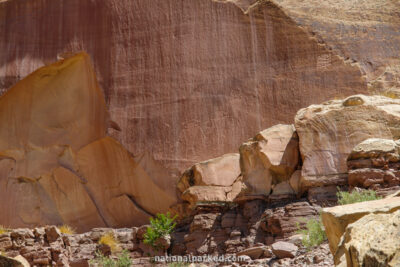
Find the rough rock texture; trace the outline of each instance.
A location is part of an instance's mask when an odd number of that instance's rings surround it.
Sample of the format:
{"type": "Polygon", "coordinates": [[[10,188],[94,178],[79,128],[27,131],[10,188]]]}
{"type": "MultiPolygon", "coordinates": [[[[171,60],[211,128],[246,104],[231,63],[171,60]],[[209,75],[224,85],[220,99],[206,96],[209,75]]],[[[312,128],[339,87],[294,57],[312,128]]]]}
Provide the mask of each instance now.
{"type": "MultiPolygon", "coordinates": [[[[238,260],[232,265],[271,266],[332,266],[333,259],[326,243],[308,253],[297,237],[293,235],[297,229],[296,221],[303,223],[309,218],[318,216],[317,208],[312,206],[305,201],[272,207],[262,200],[253,200],[230,207],[214,203],[197,207],[192,215],[179,222],[170,238],[163,239],[167,248],[170,244],[168,253],[172,255],[206,255],[219,256],[223,254],[227,256],[236,256],[238,260]],[[278,214],[282,221],[266,226],[266,214],[278,214]],[[276,248],[276,256],[272,251],[271,245],[277,242],[290,242],[282,248],[276,248]],[[278,229],[280,226],[282,235],[277,232],[271,233],[268,229],[278,229]],[[296,254],[295,258],[280,259],[280,257],[292,256],[296,254]],[[286,215],[280,216],[281,208],[285,210],[286,215]]],[[[110,248],[105,245],[100,245],[99,240],[103,235],[111,233],[118,242],[121,249],[126,249],[133,260],[133,266],[155,266],[147,255],[164,255],[165,251],[157,252],[142,242],[148,225],[143,225],[139,227],[113,229],[109,228],[96,228],[81,234],[62,234],[56,226],[49,226],[31,229],[26,228],[10,230],[0,236],[0,250],[12,257],[22,255],[34,266],[88,266],[87,261],[94,258],[96,250],[100,250],[104,253],[110,253],[110,248]]],[[[207,263],[206,266],[215,266],[215,263],[207,263]]],[[[166,266],[169,264],[161,263],[156,266],[166,266]]]]}
{"type": "MultiPolygon", "coordinates": [[[[364,141],[354,147],[349,156],[347,161],[348,169],[348,184],[351,186],[370,188],[378,191],[378,193],[390,190],[390,191],[395,190],[395,187],[400,185],[400,160],[399,149],[400,151],[399,141],[395,141],[386,139],[371,138],[364,141]]],[[[387,194],[390,192],[386,192],[383,194],[387,194]]]]}
{"type": "Polygon", "coordinates": [[[272,252],[279,258],[293,258],[295,257],[298,250],[298,247],[292,243],[280,241],[273,244],[272,245],[272,252]]]}
{"type": "MultiPolygon", "coordinates": [[[[296,169],[299,161],[298,138],[293,125],[285,125],[279,124],[264,130],[259,133],[253,138],[241,145],[239,149],[240,153],[240,161],[243,178],[243,180],[248,187],[247,195],[261,195],[268,196],[273,186],[281,182],[289,180],[292,174],[296,169]]],[[[279,192],[273,192],[276,194],[279,192]]]]}
{"type": "Polygon", "coordinates": [[[101,90],[98,86],[88,55],[83,53],[39,69],[18,83],[0,98],[0,210],[0,224],[15,227],[21,227],[51,224],[69,224],[80,231],[99,226],[111,226],[118,227],[144,224],[150,215],[160,212],[164,212],[176,201],[175,186],[172,181],[166,182],[169,178],[153,174],[157,171],[147,172],[149,159],[136,161],[115,139],[106,136],[106,130],[109,126],[119,128],[109,117],[101,90]]]}
{"type": "MultiPolygon", "coordinates": [[[[379,91],[394,90],[398,91],[388,93],[397,96],[400,88],[400,34],[398,30],[400,26],[400,19],[398,12],[400,5],[399,1],[383,0],[341,1],[329,0],[323,1],[313,0],[271,0],[283,9],[287,15],[312,34],[315,39],[320,43],[348,62],[360,68],[367,80],[370,91],[379,91]]],[[[320,58],[318,63],[323,66],[325,62],[329,62],[329,58],[320,58]]]]}
{"type": "Polygon", "coordinates": [[[396,139],[400,138],[400,100],[393,99],[381,96],[371,96],[355,95],[342,100],[334,100],[318,105],[312,105],[299,111],[296,116],[295,121],[295,125],[300,141],[300,150],[303,162],[301,181],[301,191],[305,191],[309,188],[318,186],[347,184],[347,158],[354,147],[361,142],[369,138],[374,137],[390,139],[396,139]]]}
{"type": "MultiPolygon", "coordinates": [[[[260,0],[260,5],[249,8],[256,1],[242,0],[232,1],[194,0],[102,0],[98,1],[82,0],[45,0],[28,1],[18,0],[9,0],[0,2],[0,89],[3,93],[19,80],[45,63],[69,53],[84,50],[92,57],[112,117],[122,129],[121,133],[110,130],[110,134],[136,155],[149,152],[166,166],[182,170],[200,161],[234,151],[243,141],[261,130],[278,123],[291,123],[293,116],[299,108],[338,96],[366,92],[367,86],[359,67],[345,62],[311,36],[272,2],[260,0]]],[[[372,24],[362,28],[369,34],[374,33],[380,41],[381,29],[372,24]]],[[[355,22],[363,19],[363,15],[353,12],[355,22]]],[[[392,5],[382,5],[390,11],[397,11],[392,5]]],[[[365,10],[364,5],[356,5],[356,11],[365,10]]],[[[361,50],[363,55],[371,55],[370,50],[361,50]]],[[[384,49],[392,54],[398,56],[396,50],[384,49]]],[[[386,38],[387,42],[396,42],[391,38],[386,38]]],[[[375,51],[383,51],[379,44],[375,51]]],[[[398,33],[393,30],[390,34],[394,36],[398,33]]],[[[341,25],[341,21],[332,26],[341,25]]]]}
{"type": "Polygon", "coordinates": [[[340,244],[337,252],[334,258],[335,264],[341,266],[349,266],[353,267],[362,266],[387,266],[389,267],[400,266],[400,240],[399,236],[400,230],[400,210],[397,211],[390,214],[370,214],[347,226],[346,230],[340,244]]]}
{"type": "Polygon", "coordinates": [[[265,231],[269,232],[271,235],[282,238],[290,237],[291,235],[295,234],[298,229],[298,225],[304,226],[308,220],[318,218],[318,209],[305,201],[298,201],[300,202],[289,203],[282,207],[278,207],[266,209],[263,214],[263,221],[261,225],[265,231]]]}
{"type": "MultiPolygon", "coordinates": [[[[197,203],[212,202],[232,202],[235,198],[242,190],[243,186],[239,161],[239,154],[235,153],[227,154],[220,157],[202,162],[196,164],[184,172],[177,185],[180,197],[184,202],[188,202],[190,204],[190,208],[193,209],[197,203]]],[[[178,211],[178,213],[182,213],[182,211],[178,211]]]]}
{"type": "Polygon", "coordinates": [[[183,193],[188,187],[197,185],[204,186],[222,186],[226,187],[231,186],[240,175],[241,171],[239,161],[239,154],[235,153],[230,153],[232,154],[227,154],[220,157],[202,162],[196,164],[186,171],[184,173],[177,185],[177,188],[183,193]]]}
{"type": "Polygon", "coordinates": [[[325,227],[326,232],[329,240],[330,248],[333,255],[337,252],[339,243],[342,236],[345,232],[348,225],[352,223],[369,214],[388,213],[394,213],[395,211],[400,209],[400,197],[393,197],[391,198],[386,198],[381,200],[369,201],[364,202],[332,207],[333,208],[324,208],[321,213],[322,221],[325,227]]]}
{"type": "Polygon", "coordinates": [[[9,267],[29,267],[29,265],[25,265],[25,262],[21,262],[22,260],[21,261],[19,260],[20,258],[17,259],[8,257],[1,255],[0,256],[0,266],[9,267]]]}

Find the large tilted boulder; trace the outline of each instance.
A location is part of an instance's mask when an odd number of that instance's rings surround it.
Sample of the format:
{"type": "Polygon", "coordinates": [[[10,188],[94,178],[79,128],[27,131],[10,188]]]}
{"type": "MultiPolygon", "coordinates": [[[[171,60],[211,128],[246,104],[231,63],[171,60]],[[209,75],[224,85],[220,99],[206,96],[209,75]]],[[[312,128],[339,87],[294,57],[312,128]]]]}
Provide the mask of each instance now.
{"type": "Polygon", "coordinates": [[[134,158],[117,141],[105,135],[108,127],[119,128],[109,117],[102,92],[99,87],[88,55],[81,53],[69,58],[39,69],[18,83],[0,98],[0,224],[12,227],[24,227],[36,225],[55,224],[55,225],[68,224],[82,231],[93,227],[104,226],[118,227],[144,224],[152,214],[166,211],[176,200],[174,182],[168,179],[166,171],[148,167],[157,165],[148,158],[134,158]]]}
{"type": "Polygon", "coordinates": [[[400,142],[387,139],[371,138],[362,142],[354,147],[349,156],[347,161],[348,169],[348,182],[350,186],[369,188],[380,191],[385,189],[387,195],[392,189],[390,189],[400,185],[400,157],[399,153],[400,147],[400,142]]]}
{"type": "Polygon", "coordinates": [[[318,105],[312,105],[306,108],[299,110],[295,118],[295,125],[300,141],[300,150],[303,161],[302,172],[300,186],[302,191],[306,191],[308,188],[321,186],[347,184],[347,159],[352,150],[356,145],[365,140],[373,137],[394,140],[400,138],[400,100],[379,96],[373,96],[355,95],[342,100],[334,100],[318,105]]]}
{"type": "Polygon", "coordinates": [[[196,164],[184,172],[177,185],[181,199],[189,203],[191,208],[195,207],[195,205],[199,203],[216,202],[232,202],[237,195],[241,192],[243,186],[239,161],[239,154],[235,153],[227,154],[220,157],[201,162],[196,164]]]}
{"type": "Polygon", "coordinates": [[[183,192],[187,189],[192,186],[198,185],[207,186],[231,186],[240,175],[241,171],[240,168],[239,159],[240,157],[238,153],[232,153],[230,154],[226,154],[220,157],[201,162],[196,164],[186,171],[185,171],[177,185],[178,189],[183,192]]]}
{"type": "Polygon", "coordinates": [[[290,184],[282,184],[290,179],[298,164],[299,159],[298,140],[297,134],[293,125],[287,125],[279,124],[264,130],[259,133],[253,138],[242,144],[240,148],[240,160],[243,178],[244,181],[248,187],[247,195],[257,195],[266,196],[270,195],[272,187],[277,184],[281,184],[275,187],[279,191],[283,191],[285,194],[289,192],[294,194],[294,190],[290,190],[290,184]],[[284,189],[285,187],[289,189],[284,189]]]}
{"type": "Polygon", "coordinates": [[[361,218],[369,214],[389,214],[395,212],[396,210],[400,210],[400,197],[392,197],[379,200],[356,203],[347,205],[337,206],[330,208],[324,208],[321,213],[322,219],[323,224],[324,224],[328,239],[329,239],[330,249],[334,256],[338,250],[339,243],[349,224],[351,224],[355,222],[361,218]]]}
{"type": "Polygon", "coordinates": [[[339,245],[337,253],[334,256],[334,261],[337,266],[349,267],[370,266],[384,266],[393,267],[400,266],[400,209],[392,213],[377,213],[368,214],[352,224],[348,225],[339,245]]]}

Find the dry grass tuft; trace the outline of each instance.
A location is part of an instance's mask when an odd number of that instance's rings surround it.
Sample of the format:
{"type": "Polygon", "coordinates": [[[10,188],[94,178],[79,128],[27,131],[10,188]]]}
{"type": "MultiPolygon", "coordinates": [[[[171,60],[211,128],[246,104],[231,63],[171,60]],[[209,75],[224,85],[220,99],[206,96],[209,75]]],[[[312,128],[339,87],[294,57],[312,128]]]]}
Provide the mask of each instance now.
{"type": "Polygon", "coordinates": [[[75,234],[76,234],[76,230],[72,227],[68,225],[63,225],[57,228],[59,229],[61,233],[70,235],[75,234]]]}
{"type": "Polygon", "coordinates": [[[112,232],[111,232],[104,234],[100,239],[98,243],[101,244],[108,245],[113,253],[116,252],[120,251],[120,247],[119,243],[115,237],[114,236],[112,232]]]}

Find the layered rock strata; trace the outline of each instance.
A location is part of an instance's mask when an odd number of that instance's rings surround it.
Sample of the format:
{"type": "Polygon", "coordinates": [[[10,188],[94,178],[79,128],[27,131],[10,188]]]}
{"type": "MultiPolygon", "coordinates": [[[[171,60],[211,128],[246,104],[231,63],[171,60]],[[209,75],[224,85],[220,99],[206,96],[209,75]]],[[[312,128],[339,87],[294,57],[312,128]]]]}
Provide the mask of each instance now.
{"type": "Polygon", "coordinates": [[[348,182],[350,186],[369,188],[380,191],[387,188],[394,188],[400,185],[400,168],[399,141],[396,141],[384,139],[372,138],[373,139],[368,139],[355,146],[348,158],[347,163],[349,171],[348,182]]]}

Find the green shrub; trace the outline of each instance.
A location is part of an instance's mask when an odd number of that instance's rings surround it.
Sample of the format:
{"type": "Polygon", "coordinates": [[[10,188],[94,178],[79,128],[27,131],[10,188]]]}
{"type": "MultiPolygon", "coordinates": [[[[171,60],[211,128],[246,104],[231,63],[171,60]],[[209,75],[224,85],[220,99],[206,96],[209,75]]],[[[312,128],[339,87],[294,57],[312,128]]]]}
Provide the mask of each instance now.
{"type": "Polygon", "coordinates": [[[320,220],[310,219],[306,224],[306,228],[304,229],[300,229],[299,223],[297,224],[298,230],[299,228],[298,233],[302,234],[303,236],[302,243],[307,249],[311,249],[312,247],[317,246],[324,242],[327,238],[326,234],[322,226],[322,224],[320,220]]]}
{"type": "Polygon", "coordinates": [[[338,190],[337,194],[338,200],[338,204],[341,205],[351,204],[354,203],[368,201],[381,199],[381,197],[377,196],[375,191],[371,190],[364,190],[360,192],[356,191],[351,192],[342,191],[338,190]]]}
{"type": "Polygon", "coordinates": [[[132,264],[131,257],[130,259],[128,251],[124,250],[122,252],[117,259],[113,259],[109,257],[104,256],[101,252],[97,251],[95,259],[89,261],[91,266],[108,267],[130,267],[132,264]]]}
{"type": "Polygon", "coordinates": [[[157,244],[157,240],[161,237],[171,234],[174,229],[176,225],[175,220],[177,216],[171,217],[171,215],[169,212],[165,215],[166,214],[158,214],[157,213],[156,218],[150,218],[150,225],[147,229],[147,231],[144,235],[144,243],[149,245],[153,247],[157,251],[164,248],[157,244]]]}

